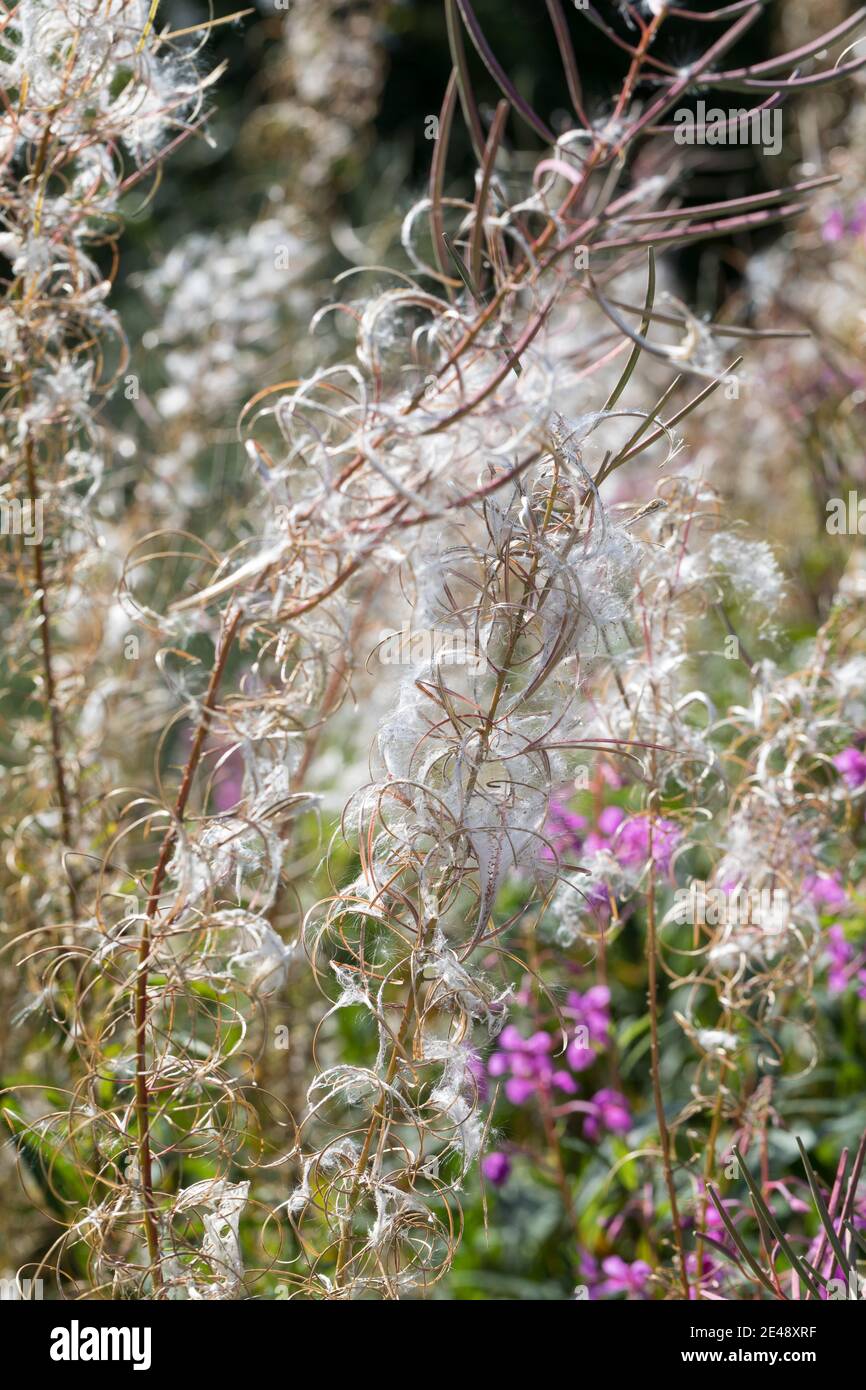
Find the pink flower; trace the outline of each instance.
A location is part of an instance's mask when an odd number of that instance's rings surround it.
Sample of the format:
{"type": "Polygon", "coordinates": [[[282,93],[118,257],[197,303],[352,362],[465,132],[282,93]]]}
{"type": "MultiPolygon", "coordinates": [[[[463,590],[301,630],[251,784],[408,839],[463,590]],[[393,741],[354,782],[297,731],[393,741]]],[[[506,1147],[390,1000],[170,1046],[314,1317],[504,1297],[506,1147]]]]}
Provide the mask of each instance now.
{"type": "Polygon", "coordinates": [[[860,235],[866,232],[866,201],[860,201],[857,205],[848,223],[847,229],[850,234],[855,235],[860,235]]]}
{"type": "Polygon", "coordinates": [[[481,1167],[485,1178],[495,1186],[503,1186],[507,1181],[510,1175],[512,1166],[511,1161],[507,1154],[497,1151],[487,1153],[482,1160],[481,1167]]]}
{"type": "Polygon", "coordinates": [[[650,839],[652,839],[652,857],[662,873],[667,873],[681,834],[678,826],[669,820],[656,819],[652,825],[652,833],[649,817],[637,816],[623,823],[611,849],[621,864],[627,867],[639,867],[650,859],[650,839]]]}
{"type": "Polygon", "coordinates": [[[597,1055],[594,1049],[575,1037],[569,1044],[566,1055],[570,1067],[576,1072],[581,1072],[592,1066],[597,1055]]]}
{"type": "Polygon", "coordinates": [[[570,1070],[555,1067],[550,1056],[554,1045],[553,1037],[541,1029],[526,1039],[513,1024],[503,1030],[497,1049],[489,1059],[488,1074],[492,1077],[507,1076],[504,1088],[506,1096],[512,1104],[519,1106],[524,1104],[540,1091],[549,1092],[554,1087],[568,1094],[575,1094],[578,1087],[570,1070]]]}
{"type": "Polygon", "coordinates": [[[845,938],[842,925],[834,924],[827,933],[828,938],[827,955],[830,963],[829,978],[830,993],[837,994],[843,992],[848,984],[847,968],[854,956],[854,950],[845,938]]]}
{"type": "Polygon", "coordinates": [[[852,790],[857,790],[866,783],[866,755],[856,747],[849,746],[833,758],[833,764],[841,774],[847,786],[852,790]]]}
{"type": "Polygon", "coordinates": [[[622,1094],[611,1089],[602,1089],[595,1094],[590,1102],[593,1111],[587,1114],[584,1123],[584,1133],[587,1138],[594,1141],[599,1140],[604,1131],[615,1133],[626,1133],[631,1126],[632,1120],[627,1100],[622,1094]]]}
{"type": "Polygon", "coordinates": [[[544,832],[551,843],[542,847],[541,857],[548,861],[562,860],[579,854],[583,846],[587,822],[583,817],[571,811],[559,801],[552,799],[549,806],[544,832]]]}
{"type": "Polygon", "coordinates": [[[837,243],[844,237],[846,228],[844,214],[841,208],[836,207],[832,210],[825,220],[822,229],[822,238],[827,243],[837,243]]]}
{"type": "Polygon", "coordinates": [[[651,1267],[644,1261],[638,1260],[628,1264],[618,1256],[614,1255],[603,1259],[601,1267],[606,1278],[596,1286],[596,1293],[602,1296],[624,1293],[636,1299],[644,1296],[647,1283],[652,1273],[651,1267]]]}
{"type": "Polygon", "coordinates": [[[856,207],[852,215],[846,219],[843,209],[836,207],[830,212],[824,222],[822,229],[822,239],[827,243],[833,244],[837,243],[845,237],[861,236],[866,229],[866,202],[861,201],[856,207]]]}
{"type": "Polygon", "coordinates": [[[598,829],[605,835],[610,836],[614,834],[625,818],[625,812],[619,806],[607,806],[598,817],[598,829]]]}
{"type": "Polygon", "coordinates": [[[828,985],[831,994],[841,994],[857,979],[859,986],[857,995],[861,998],[866,998],[866,968],[853,972],[850,968],[856,954],[853,946],[846,940],[842,926],[835,923],[827,932],[828,940],[826,954],[829,962],[828,985]]]}
{"type": "Polygon", "coordinates": [[[596,1055],[592,1044],[604,1045],[609,1036],[610,1024],[609,1008],[611,991],[606,986],[596,985],[584,992],[570,991],[564,1013],[573,1019],[577,1028],[586,1030],[586,1036],[575,1036],[570,1043],[566,1055],[570,1066],[576,1071],[581,1071],[592,1065],[596,1055]]]}
{"type": "Polygon", "coordinates": [[[803,890],[812,900],[819,907],[839,908],[847,904],[847,895],[841,883],[839,873],[810,875],[803,882],[803,890]]]}

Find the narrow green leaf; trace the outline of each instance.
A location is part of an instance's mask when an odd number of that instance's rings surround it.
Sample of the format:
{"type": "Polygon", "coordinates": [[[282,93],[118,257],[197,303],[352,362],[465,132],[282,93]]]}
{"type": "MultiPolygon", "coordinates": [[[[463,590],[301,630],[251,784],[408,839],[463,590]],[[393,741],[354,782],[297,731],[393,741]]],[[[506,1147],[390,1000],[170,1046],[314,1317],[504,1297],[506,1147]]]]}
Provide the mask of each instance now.
{"type": "Polygon", "coordinates": [[[796,1140],[814,1201],[820,1216],[821,1221],[837,1260],[844,1273],[846,1280],[850,1280],[851,1268],[845,1253],[839,1240],[836,1230],[820,1189],[813,1169],[801,1139],[797,1136],[796,1140]]]}
{"type": "MultiPolygon", "coordinates": [[[[811,1270],[811,1267],[798,1256],[791,1246],[774,1215],[766,1203],[758,1186],[739,1150],[735,1144],[733,1153],[741,1167],[750,1192],[754,1208],[772,1232],[785,1256],[807,1286],[815,1296],[819,1295],[820,1289],[815,1277],[817,1272],[811,1270]]],[[[820,1278],[821,1283],[826,1282],[820,1278]]]]}
{"type": "MultiPolygon", "coordinates": [[[[728,1215],[721,1200],[712,1185],[708,1185],[709,1194],[720,1216],[731,1239],[747,1264],[761,1285],[769,1291],[776,1300],[780,1300],[780,1291],[772,1284],[751,1253],[728,1215]]],[[[781,1299],[788,1301],[786,1295],[781,1292],[781,1299]]],[[[703,1236],[703,1240],[712,1240],[707,1236],[703,1236]]]]}
{"type": "MultiPolygon", "coordinates": [[[[650,326],[655,297],[656,281],[655,252],[651,245],[648,249],[648,283],[644,314],[638,336],[644,338],[650,326]]],[[[635,342],[627,364],[620,379],[603,408],[604,412],[612,409],[630,380],[641,354],[642,348],[639,342],[635,342]]]]}

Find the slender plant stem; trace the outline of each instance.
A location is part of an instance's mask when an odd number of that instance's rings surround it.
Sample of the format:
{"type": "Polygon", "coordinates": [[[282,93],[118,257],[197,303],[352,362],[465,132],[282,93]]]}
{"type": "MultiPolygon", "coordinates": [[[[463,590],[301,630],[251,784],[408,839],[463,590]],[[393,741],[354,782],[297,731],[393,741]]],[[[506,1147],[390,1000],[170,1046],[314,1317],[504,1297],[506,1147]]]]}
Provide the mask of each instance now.
{"type": "MultiPolygon", "coordinates": [[[[551,1153],[553,1166],[562,1201],[564,1212],[577,1243],[580,1237],[580,1228],[556,1127],[550,1092],[540,1087],[537,1094],[540,1114],[547,1144],[551,1153]]],[[[527,956],[534,978],[540,978],[541,967],[537,945],[537,935],[534,928],[530,928],[527,941],[527,956]]],[[[538,1016],[537,997],[533,991],[533,1002],[535,1006],[535,1026],[540,1027],[541,1021],[538,1016]]]]}
{"type": "Polygon", "coordinates": [[[660,1072],[660,1056],[658,1026],[657,946],[655,899],[654,811],[649,811],[649,878],[647,902],[647,938],[648,994],[651,1034],[651,1059],[652,1085],[662,1156],[665,1181],[669,1197],[675,1244],[677,1250],[684,1298],[688,1300],[690,1296],[677,1197],[671,1160],[671,1142],[665,1114],[660,1072]]]}
{"type": "Polygon", "coordinates": [[[163,839],[150,887],[148,902],[139,945],[134,1004],[135,1038],[136,1111],[138,1135],[138,1157],[143,1200],[143,1216],[152,1280],[156,1289],[162,1289],[163,1283],[160,1262],[157,1213],[153,1191],[150,1097],[147,1079],[148,967],[151,948],[153,923],[166,873],[184,815],[213,714],[216,696],[240,621],[241,609],[236,609],[225,630],[210,677],[199,721],[183,773],[171,823],[163,839]]]}
{"type": "MultiPolygon", "coordinates": [[[[33,564],[38,609],[45,697],[49,718],[52,761],[56,793],[60,811],[62,840],[65,847],[71,850],[73,843],[72,815],[64,765],[62,731],[55,673],[43,538],[40,533],[33,547],[33,564]]],[[[33,439],[28,435],[25,446],[25,462],[29,497],[34,508],[41,501],[35,462],[33,439]]],[[[74,884],[69,877],[68,888],[72,917],[74,922],[78,917],[77,896],[74,884]]]]}
{"type": "MultiPolygon", "coordinates": [[[[363,1172],[368,1160],[379,1120],[383,1126],[387,1124],[387,1118],[374,1107],[363,1144],[356,1163],[347,1211],[342,1226],[335,1273],[335,1284],[340,1287],[344,1270],[352,1255],[352,1214],[363,1172]]],[[[385,1086],[390,1085],[394,1078],[399,1060],[410,1025],[414,1007],[414,992],[410,987],[404,1006],[401,1020],[391,1053],[384,1081],[385,1086]]],[[[419,950],[423,943],[423,939],[419,944],[419,950]]]]}
{"type": "Polygon", "coordinates": [[[694,1289],[696,1299],[700,1300],[702,1296],[704,1237],[706,1228],[706,1217],[709,1204],[709,1186],[714,1177],[716,1149],[721,1122],[723,1098],[722,1085],[723,1067],[721,1067],[718,1085],[707,1142],[704,1171],[704,1185],[700,1200],[696,1244],[696,1279],[694,1289]]]}

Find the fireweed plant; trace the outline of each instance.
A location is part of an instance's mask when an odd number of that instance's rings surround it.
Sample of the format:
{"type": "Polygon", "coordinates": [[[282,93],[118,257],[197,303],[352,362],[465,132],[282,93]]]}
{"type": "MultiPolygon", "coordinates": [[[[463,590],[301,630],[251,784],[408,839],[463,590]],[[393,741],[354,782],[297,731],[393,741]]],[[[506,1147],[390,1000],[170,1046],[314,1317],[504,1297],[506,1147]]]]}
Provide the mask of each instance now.
{"type": "MultiPolygon", "coordinates": [[[[192,48],[154,31],[154,15],[145,3],[28,3],[3,9],[1,41],[3,182],[0,244],[5,266],[2,317],[3,395],[2,452],[4,511],[4,598],[9,611],[7,684],[21,694],[25,712],[10,748],[4,834],[11,900],[29,927],[27,977],[43,974],[45,929],[62,920],[62,948],[30,1003],[50,1009],[67,1038],[77,1035],[87,1067],[95,1066],[100,1043],[79,1014],[77,964],[84,954],[97,957],[106,925],[89,902],[113,815],[103,799],[118,765],[97,755],[111,742],[103,723],[110,706],[135,719],[116,667],[105,669],[117,642],[112,623],[119,566],[111,560],[111,527],[102,525],[98,504],[99,487],[117,443],[102,420],[103,403],[123,377],[128,358],[122,325],[109,304],[125,199],[146,198],[162,159],[200,126],[208,76],[201,73],[192,48]]],[[[138,717],[147,719],[147,694],[137,704],[138,717]]],[[[81,1096],[98,1084],[98,1065],[81,1096]]]]}
{"type": "Polygon", "coordinates": [[[291,187],[270,183],[261,216],[231,231],[196,230],[176,241],[161,262],[135,280],[151,313],[143,344],[159,371],[150,391],[155,409],[147,415],[157,479],[148,491],[148,501],[162,506],[178,527],[178,478],[185,484],[180,500],[189,509],[183,528],[197,530],[196,512],[223,486],[229,494],[225,440],[236,443],[237,411],[265,380],[278,380],[316,366],[321,359],[320,344],[310,336],[304,349],[307,323],[318,304],[308,280],[311,271],[326,267],[331,235],[353,252],[352,234],[338,222],[337,193],[360,175],[380,101],[384,63],[375,27],[382,22],[382,4],[347,8],[333,0],[294,0],[282,24],[279,46],[264,73],[269,98],[237,136],[239,158],[253,164],[261,147],[275,146],[291,171],[291,187]],[[195,464],[210,451],[207,476],[196,475],[195,464]]]}
{"type": "MultiPolygon", "coordinates": [[[[634,648],[621,647],[601,681],[588,731],[600,744],[648,747],[650,756],[639,773],[618,759],[582,781],[583,815],[555,801],[547,818],[548,854],[559,867],[559,884],[540,917],[532,917],[522,951],[531,968],[515,998],[515,1021],[504,1028],[486,1065],[488,1085],[504,1077],[505,1100],[519,1111],[537,1106],[549,1144],[544,1158],[560,1181],[577,1244],[586,1228],[571,1199],[559,1121],[578,1118],[584,1142],[636,1135],[636,1120],[623,1090],[643,1046],[650,1052],[662,1149],[662,1166],[677,1257],[673,1270],[585,1252],[581,1271],[589,1290],[647,1296],[662,1287],[680,1297],[670,1277],[684,1274],[690,1297],[742,1297],[747,1295],[724,1218],[737,1212],[733,1236],[749,1211],[739,1196],[721,1199],[720,1187],[747,1173],[743,1154],[757,1150],[763,1182],[757,1197],[775,1197],[788,1215],[805,1212],[803,1200],[769,1175],[769,1140],[780,1093],[808,1078],[820,1059],[816,986],[819,976],[840,996],[863,988],[863,952],[855,924],[857,894],[848,889],[846,865],[857,861],[866,775],[856,741],[863,717],[862,575],[851,570],[801,669],[782,672],[768,659],[748,664],[749,698],[720,716],[693,678],[699,654],[687,634],[708,629],[709,607],[724,608],[744,540],[720,530],[717,499],[689,488],[670,502],[658,525],[657,552],[641,571],[634,648]],[[684,1105],[668,1116],[661,1093],[659,1022],[651,1008],[647,1038],[632,1024],[617,1048],[607,976],[608,955],[638,911],[646,938],[669,982],[674,1018],[695,1054],[684,1105]],[[546,961],[568,947],[574,984],[561,1001],[540,985],[546,961]],[[632,788],[642,788],[645,811],[629,815],[632,788]],[[599,981],[587,988],[581,975],[593,963],[599,981]],[[673,515],[685,503],[687,526],[673,515]]],[[[766,546],[751,542],[749,585],[739,580],[739,600],[774,604],[782,583],[766,546]]],[[[483,1161],[490,1183],[504,1185],[522,1152],[519,1142],[502,1144],[483,1161]]],[[[650,1180],[630,1214],[637,1227],[648,1202],[656,1244],[661,1194],[650,1180]]],[[[756,1278],[750,1255],[745,1280],[780,1297],[809,1296],[786,1292],[776,1272],[756,1278]]],[[[612,1148],[613,1170],[624,1168],[644,1149],[612,1148]]],[[[852,1212],[864,1158],[861,1145],[849,1194],[852,1212]]],[[[861,1238],[845,1233],[846,1263],[861,1238]]],[[[839,1276],[834,1265],[811,1285],[839,1276]]],[[[658,984],[650,956],[650,998],[658,984]]],[[[832,1202],[846,1174],[843,1161],[832,1202]]],[[[833,1258],[825,1237],[820,1256],[833,1258]]],[[[780,1251],[771,1238],[764,1253],[780,1251]]]]}
{"type": "Polygon", "coordinates": [[[180,532],[135,536],[116,582],[120,604],[154,633],[172,707],[154,751],[155,785],[119,786],[76,725],[86,678],[67,658],[70,608],[82,622],[100,524],[93,514],[107,442],[98,405],[124,373],[123,339],[102,267],[122,228],[122,201],[203,118],[201,34],[172,36],[136,3],[22,4],[4,19],[4,226],[5,482],[50,507],[47,535],[14,555],[5,589],[19,595],[17,680],[28,682],[28,710],[15,760],[33,808],[6,840],[28,927],[17,943],[21,967],[71,1059],[65,1085],[13,1093],[5,1113],[24,1161],[47,1174],[63,1232],[40,1266],[100,1297],[227,1299],[278,1285],[290,1298],[416,1297],[443,1280],[461,1243],[463,1188],[479,1163],[490,1186],[504,1182],[513,1157],[493,1132],[497,1104],[537,1105],[577,1251],[584,1236],[562,1155],[570,1125],[599,1150],[632,1129],[633,1113],[614,1059],[606,1084],[584,1085],[612,1041],[607,956],[637,926],[648,975],[647,1036],[653,1105],[638,1148],[612,1160],[642,1165],[656,1232],[652,1263],[584,1254],[586,1277],[601,1292],[696,1297],[781,1296],[791,1267],[820,1297],[828,1269],[855,1261],[861,1155],[825,1202],[830,1227],[808,1266],[763,1209],[775,1194],[765,1163],[756,1188],[743,1156],[765,1143],[779,1068],[814,1065],[812,978],[832,955],[838,983],[859,977],[841,868],[856,861],[866,772],[856,573],[801,667],[781,670],[756,653],[785,592],[773,552],[735,526],[708,484],[675,476],[682,421],[738,378],[740,328],[707,322],[659,290],[655,251],[792,218],[827,178],[714,204],[683,206],[672,113],[707,87],[742,93],[762,109],[857,69],[862,59],[830,63],[863,14],[801,49],[746,69],[725,63],[764,7],[740,2],[705,15],[662,3],[580,8],[622,56],[622,83],[604,103],[586,101],[566,8],[546,0],[572,104],[569,128],[555,135],[503,71],[468,0],[442,6],[454,63],[439,115],[427,193],[403,221],[403,261],[362,297],[350,275],[314,323],[338,320],[355,335],[353,356],[257,391],[239,417],[258,525],[232,549],[180,532]],[[409,641],[370,758],[321,854],[331,890],[312,903],[297,852],[318,812],[315,754],[375,655],[374,613],[430,641],[409,641]],[[252,1039],[268,1004],[302,966],[327,997],[313,1040],[304,1107],[295,1115],[263,1085],[252,1039]],[[684,1109],[666,1102],[660,1014],[666,980],[695,1059],[684,1109]],[[741,666],[742,698],[719,711],[699,684],[705,637],[721,628],[741,666]],[[448,147],[462,118],[478,163],[473,186],[450,192],[448,147]],[[599,981],[559,994],[544,978],[554,953],[599,981]],[[233,805],[216,804],[219,763],[240,758],[244,775],[233,805]],[[689,63],[664,60],[666,27],[688,24],[689,63]],[[161,753],[184,720],[192,729],[177,780],[161,753]],[[473,85],[483,68],[501,96],[488,122],[473,85]],[[342,1011],[362,1020],[360,1045],[339,1054],[342,1011]],[[507,133],[531,128],[544,151],[518,156],[507,133]],[[257,1265],[244,1268],[240,1227],[254,1221],[257,1265]]]}

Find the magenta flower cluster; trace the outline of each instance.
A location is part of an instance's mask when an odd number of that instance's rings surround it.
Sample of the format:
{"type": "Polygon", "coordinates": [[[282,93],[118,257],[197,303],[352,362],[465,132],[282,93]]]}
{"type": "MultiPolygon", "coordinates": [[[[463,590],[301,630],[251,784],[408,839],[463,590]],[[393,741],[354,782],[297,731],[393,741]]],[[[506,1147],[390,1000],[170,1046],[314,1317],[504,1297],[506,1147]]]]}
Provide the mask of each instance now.
{"type": "Polygon", "coordinates": [[[860,236],[866,233],[866,201],[861,201],[856,206],[851,214],[847,216],[841,207],[834,207],[826,218],[822,228],[822,238],[826,243],[835,244],[846,238],[850,238],[860,236]]]}
{"type": "Polygon", "coordinates": [[[577,1086],[570,1068],[556,1066],[552,1056],[556,1040],[546,1030],[539,1030],[526,1039],[515,1025],[509,1025],[502,1032],[499,1046],[488,1061],[488,1074],[494,1078],[506,1077],[504,1088],[508,1100],[519,1107],[541,1091],[550,1092],[555,1087],[568,1094],[576,1094],[577,1086]]]}
{"type": "Polygon", "coordinates": [[[549,844],[542,848],[542,857],[549,861],[557,861],[564,864],[568,862],[570,857],[579,855],[583,847],[588,823],[584,817],[572,811],[562,803],[556,800],[551,800],[545,827],[545,834],[549,844]]]}
{"type": "Polygon", "coordinates": [[[680,839],[680,828],[670,820],[657,817],[652,824],[646,815],[629,816],[620,806],[608,806],[599,814],[596,827],[588,831],[586,819],[554,799],[551,804],[546,825],[546,835],[550,843],[542,852],[546,860],[557,859],[563,864],[579,854],[590,855],[606,850],[625,868],[639,868],[650,859],[650,848],[657,867],[665,874],[669,869],[672,857],[680,839]]]}
{"type": "Polygon", "coordinates": [[[829,928],[826,954],[829,966],[828,981],[830,992],[834,994],[840,994],[849,988],[856,980],[858,984],[858,996],[866,1000],[866,968],[862,952],[858,958],[854,947],[846,939],[843,927],[838,923],[829,928]]]}
{"type": "Polygon", "coordinates": [[[803,890],[817,907],[837,911],[848,905],[848,896],[841,882],[841,877],[837,871],[832,873],[811,875],[803,880],[803,890]]]}
{"type": "Polygon", "coordinates": [[[575,1024],[575,1032],[567,1048],[566,1057],[572,1069],[578,1073],[591,1066],[597,1054],[596,1047],[603,1049],[609,1039],[610,1029],[610,991],[607,986],[595,985],[583,993],[573,990],[568,992],[564,1014],[575,1024]]]}
{"type": "MultiPolygon", "coordinates": [[[[487,1063],[488,1076],[497,1080],[504,1078],[504,1093],[512,1105],[521,1106],[540,1096],[554,1096],[557,1091],[569,1096],[577,1095],[578,1087],[575,1075],[589,1068],[610,1037],[610,991],[606,986],[596,985],[583,992],[573,990],[569,992],[563,1014],[575,1026],[561,1065],[554,1056],[559,1038],[543,1028],[525,1037],[515,1025],[509,1025],[503,1030],[497,1047],[487,1063]]],[[[584,1137],[596,1143],[607,1133],[627,1133],[633,1120],[626,1098],[615,1090],[604,1087],[578,1106],[584,1117],[584,1137]]],[[[502,1185],[510,1176],[511,1166],[507,1154],[491,1151],[482,1163],[485,1178],[495,1185],[502,1185]]]]}
{"type": "Polygon", "coordinates": [[[581,1275],[588,1285],[591,1297],[602,1298],[624,1294],[630,1299],[641,1299],[647,1296],[647,1286],[652,1273],[650,1265],[642,1260],[627,1262],[617,1255],[611,1255],[598,1262],[590,1253],[584,1252],[581,1257],[581,1275]]]}

